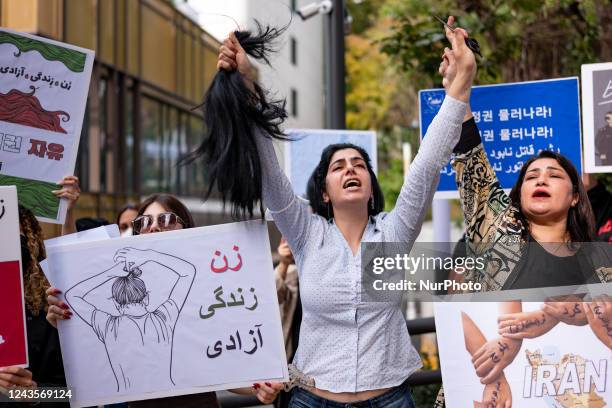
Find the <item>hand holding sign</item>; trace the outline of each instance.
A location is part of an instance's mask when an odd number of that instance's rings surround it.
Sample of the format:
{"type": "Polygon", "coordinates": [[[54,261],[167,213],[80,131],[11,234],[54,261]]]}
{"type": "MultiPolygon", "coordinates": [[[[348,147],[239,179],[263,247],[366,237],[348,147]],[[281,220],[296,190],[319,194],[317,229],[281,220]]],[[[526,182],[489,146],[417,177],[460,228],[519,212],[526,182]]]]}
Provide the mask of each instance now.
{"type": "Polygon", "coordinates": [[[63,198],[67,199],[68,203],[67,209],[72,210],[75,206],[80,196],[81,190],[80,191],[79,181],[78,177],[74,176],[65,176],[58,184],[63,187],[59,190],[53,190],[52,192],[55,196],[59,198],[63,198]]]}
{"type": "Polygon", "coordinates": [[[275,382],[267,382],[263,383],[256,383],[253,387],[256,392],[256,397],[264,404],[271,404],[275,399],[278,394],[283,388],[283,383],[275,382]]]}
{"type": "Polygon", "coordinates": [[[69,310],[69,306],[64,302],[57,297],[61,294],[61,291],[55,287],[51,286],[46,291],[48,307],[46,318],[49,323],[54,327],[57,328],[57,320],[63,320],[70,319],[73,313],[69,310]]]}
{"type": "Polygon", "coordinates": [[[24,368],[16,366],[11,366],[7,367],[0,367],[0,391],[2,388],[9,389],[19,387],[32,388],[36,388],[37,384],[32,379],[32,372],[24,368]]]}

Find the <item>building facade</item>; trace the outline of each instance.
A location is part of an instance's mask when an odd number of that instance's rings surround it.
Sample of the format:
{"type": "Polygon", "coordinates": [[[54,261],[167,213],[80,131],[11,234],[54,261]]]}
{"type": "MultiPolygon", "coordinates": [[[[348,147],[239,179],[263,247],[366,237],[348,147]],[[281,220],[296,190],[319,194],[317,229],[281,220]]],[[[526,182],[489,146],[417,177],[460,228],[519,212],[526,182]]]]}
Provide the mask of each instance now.
{"type": "MultiPolygon", "coordinates": [[[[96,55],[75,172],[80,179],[83,192],[77,208],[77,216],[103,217],[114,223],[117,209],[127,202],[137,202],[142,197],[155,192],[166,192],[178,195],[192,209],[199,225],[218,223],[227,219],[213,203],[203,207],[201,198],[206,187],[206,180],[201,163],[178,168],[177,160],[183,154],[193,149],[201,142],[204,130],[201,102],[205,91],[216,72],[216,61],[219,43],[193,20],[178,10],[172,2],[161,0],[0,0],[0,20],[3,27],[34,34],[95,50],[96,55]]],[[[52,235],[60,230],[47,225],[45,233],[52,235]]]]}
{"type": "MultiPolygon", "coordinates": [[[[289,24],[288,28],[278,44],[278,53],[272,56],[271,66],[259,64],[260,80],[265,87],[274,91],[277,96],[286,99],[289,118],[285,124],[286,128],[310,128],[319,129],[325,127],[324,52],[324,32],[323,23],[326,16],[318,15],[303,22],[295,12],[300,7],[316,0],[232,0],[228,1],[210,0],[187,0],[188,4],[203,27],[218,40],[222,41],[230,31],[238,29],[254,29],[254,18],[262,24],[279,28],[289,24]]],[[[176,0],[178,5],[182,0],[176,0]]]]}

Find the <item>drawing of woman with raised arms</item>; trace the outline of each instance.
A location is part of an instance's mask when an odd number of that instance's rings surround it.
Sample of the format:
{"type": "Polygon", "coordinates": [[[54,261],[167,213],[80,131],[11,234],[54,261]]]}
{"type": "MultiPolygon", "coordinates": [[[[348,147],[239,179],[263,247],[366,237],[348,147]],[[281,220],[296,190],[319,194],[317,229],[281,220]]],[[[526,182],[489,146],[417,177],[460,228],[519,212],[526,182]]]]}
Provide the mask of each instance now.
{"type": "MultiPolygon", "coordinates": [[[[137,339],[142,342],[143,357],[135,369],[145,373],[140,377],[148,379],[156,375],[164,375],[163,381],[170,381],[170,361],[168,361],[169,372],[154,372],[149,362],[163,357],[170,359],[172,345],[168,345],[178,316],[188,294],[193,277],[187,278],[192,272],[192,265],[180,259],[153,251],[141,251],[131,248],[124,248],[116,253],[113,259],[116,265],[99,275],[98,282],[113,280],[110,296],[121,316],[105,315],[87,302],[87,294],[102,283],[85,281],[69,290],[65,295],[66,303],[60,299],[61,291],[51,286],[47,291],[48,312],[47,319],[52,326],[57,327],[57,321],[71,318],[71,306],[79,316],[91,326],[109,351],[109,357],[119,383],[125,378],[135,387],[131,372],[123,376],[120,353],[134,353],[133,342],[137,339]],[[166,301],[149,313],[153,305],[149,304],[150,295],[145,284],[148,269],[171,269],[178,277],[166,301]],[[150,339],[158,334],[163,337],[157,342],[156,338],[150,339]],[[130,341],[121,349],[120,342],[130,341]],[[146,338],[140,335],[146,331],[146,338]],[[112,337],[119,332],[117,338],[112,337]]],[[[154,194],[141,203],[137,216],[132,223],[134,235],[193,228],[195,224],[191,213],[176,197],[166,194],[154,194]]],[[[171,406],[178,406],[186,408],[219,408],[215,392],[200,393],[129,402],[130,408],[153,408],[171,406]]],[[[270,404],[283,386],[279,382],[263,383],[254,383],[252,388],[243,388],[228,390],[235,393],[256,396],[262,403],[270,404]]],[[[130,386],[121,384],[121,390],[130,386]]]]}
{"type": "Polygon", "coordinates": [[[117,251],[113,260],[115,264],[109,269],[79,283],[67,291],[65,297],[67,302],[78,316],[93,329],[100,341],[104,344],[117,384],[118,392],[134,387],[140,378],[146,378],[150,382],[152,375],[161,377],[155,383],[171,381],[172,342],[175,325],[194,280],[196,269],[192,264],[174,256],[151,250],[141,250],[133,248],[124,248],[117,251]],[[163,270],[178,276],[167,299],[152,311],[148,310],[149,302],[149,293],[143,279],[141,266],[153,262],[160,266],[163,270]],[[164,360],[169,370],[152,370],[145,364],[123,364],[122,353],[134,353],[133,342],[138,342],[144,358],[155,356],[156,361],[164,360]],[[93,303],[87,296],[112,280],[112,300],[119,314],[109,314],[93,303]],[[138,374],[143,370],[147,371],[146,377],[138,374]]]}

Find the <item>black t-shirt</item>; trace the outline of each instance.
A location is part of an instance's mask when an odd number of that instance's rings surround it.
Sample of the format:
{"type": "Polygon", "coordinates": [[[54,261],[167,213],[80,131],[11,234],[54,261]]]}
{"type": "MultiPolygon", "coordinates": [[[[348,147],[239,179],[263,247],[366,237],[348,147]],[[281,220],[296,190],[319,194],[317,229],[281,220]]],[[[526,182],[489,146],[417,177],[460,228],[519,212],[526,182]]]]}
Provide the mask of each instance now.
{"type": "Polygon", "coordinates": [[[579,259],[583,252],[579,248],[573,255],[567,256],[557,256],[550,253],[544,248],[537,241],[530,237],[528,248],[525,254],[526,258],[518,270],[518,275],[510,285],[508,289],[522,289],[565,286],[580,285],[587,283],[593,271],[584,271],[584,262],[582,268],[579,259]]]}

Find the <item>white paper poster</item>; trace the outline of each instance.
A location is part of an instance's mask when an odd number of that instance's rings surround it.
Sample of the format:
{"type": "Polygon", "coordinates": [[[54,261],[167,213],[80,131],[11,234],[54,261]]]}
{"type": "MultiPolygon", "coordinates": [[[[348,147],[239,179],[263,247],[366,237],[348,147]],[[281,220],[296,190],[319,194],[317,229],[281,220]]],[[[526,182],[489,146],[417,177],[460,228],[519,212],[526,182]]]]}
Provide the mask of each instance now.
{"type": "Polygon", "coordinates": [[[266,225],[258,221],[252,221],[84,243],[55,246],[49,249],[48,260],[57,284],[74,313],[72,319],[60,322],[59,331],[67,383],[73,390],[72,406],[85,406],[186,394],[248,386],[263,380],[285,381],[288,375],[280,318],[266,225]]]}
{"type": "Polygon", "coordinates": [[[612,172],[612,62],[607,63],[589,64],[581,65],[582,92],[583,128],[584,141],[583,139],[585,167],[587,173],[595,173],[612,172]]]}
{"type": "MultiPolygon", "coordinates": [[[[468,302],[435,303],[435,319],[446,406],[450,408],[487,407],[492,403],[505,407],[508,401],[511,407],[549,408],[608,407],[612,401],[612,352],[597,336],[589,324],[574,325],[561,322],[554,324],[550,330],[541,335],[534,332],[554,322],[540,310],[544,302],[522,302],[520,314],[514,315],[502,313],[499,303],[468,302]],[[533,332],[534,336],[515,343],[499,334],[500,326],[513,333],[517,327],[526,332],[533,332]],[[491,381],[487,380],[487,385],[481,383],[481,378],[485,378],[499,365],[504,369],[491,381]]],[[[570,308],[568,317],[574,312],[570,308]]]]}
{"type": "Polygon", "coordinates": [[[40,221],[62,223],[65,216],[66,204],[55,197],[50,191],[58,189],[57,183],[65,176],[73,174],[78,148],[94,57],[93,51],[36,36],[0,29],[0,185],[17,185],[20,203],[33,211],[40,221]]]}

